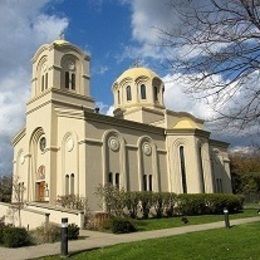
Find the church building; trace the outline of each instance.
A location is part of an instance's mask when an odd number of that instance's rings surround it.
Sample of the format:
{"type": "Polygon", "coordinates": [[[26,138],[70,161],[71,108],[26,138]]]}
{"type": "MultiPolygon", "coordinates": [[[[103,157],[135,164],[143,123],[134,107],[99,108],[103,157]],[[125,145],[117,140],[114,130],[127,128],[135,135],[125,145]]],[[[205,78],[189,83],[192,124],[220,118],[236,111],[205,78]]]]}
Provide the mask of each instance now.
{"type": "Polygon", "coordinates": [[[60,39],[40,47],[32,58],[32,77],[31,96],[26,105],[26,126],[13,138],[14,154],[13,169],[14,179],[18,180],[23,189],[22,199],[27,202],[43,202],[54,205],[59,195],[73,194],[88,198],[90,210],[100,210],[96,190],[99,185],[109,183],[129,191],[144,191],[186,193],[197,193],[232,192],[229,162],[227,150],[228,143],[210,139],[210,132],[204,130],[204,121],[186,112],[175,112],[167,109],[164,104],[164,82],[156,73],[146,67],[133,67],[122,73],[114,82],[112,88],[114,99],[114,116],[102,115],[96,108],[94,101],[90,94],[90,57],[80,49],[66,40],[60,39]]]}

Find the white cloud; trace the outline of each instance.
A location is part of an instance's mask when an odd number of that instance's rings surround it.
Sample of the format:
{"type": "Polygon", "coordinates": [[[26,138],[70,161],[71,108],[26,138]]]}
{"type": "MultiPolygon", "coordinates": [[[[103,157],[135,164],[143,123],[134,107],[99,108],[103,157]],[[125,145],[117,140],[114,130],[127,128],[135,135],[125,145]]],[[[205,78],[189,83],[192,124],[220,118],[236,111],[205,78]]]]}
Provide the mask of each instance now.
{"type": "Polygon", "coordinates": [[[113,106],[109,106],[108,111],[107,109],[106,115],[111,116],[115,116],[113,115],[114,107],[113,106]]]}
{"type": "Polygon", "coordinates": [[[0,101],[0,174],[8,174],[11,172],[12,150],[10,143],[11,137],[23,126],[25,118],[25,103],[29,96],[30,90],[31,68],[30,59],[37,48],[42,44],[53,40],[58,37],[61,32],[68,26],[68,19],[64,17],[51,16],[44,13],[42,8],[51,0],[39,0],[13,1],[3,0],[0,4],[0,33],[2,41],[0,41],[0,91],[1,89],[0,101]]]}
{"type": "Polygon", "coordinates": [[[109,116],[113,116],[113,112],[114,108],[113,106],[110,106],[104,103],[99,101],[100,102],[96,102],[96,106],[101,110],[98,111],[102,114],[109,115],[109,116]]]}
{"type": "Polygon", "coordinates": [[[185,82],[181,74],[171,75],[169,74],[162,78],[165,84],[165,95],[164,93],[166,107],[175,111],[184,111],[192,114],[197,117],[205,119],[211,118],[211,117],[215,116],[215,112],[205,101],[201,100],[197,100],[188,95],[185,91],[187,88],[187,82],[185,82]]]}

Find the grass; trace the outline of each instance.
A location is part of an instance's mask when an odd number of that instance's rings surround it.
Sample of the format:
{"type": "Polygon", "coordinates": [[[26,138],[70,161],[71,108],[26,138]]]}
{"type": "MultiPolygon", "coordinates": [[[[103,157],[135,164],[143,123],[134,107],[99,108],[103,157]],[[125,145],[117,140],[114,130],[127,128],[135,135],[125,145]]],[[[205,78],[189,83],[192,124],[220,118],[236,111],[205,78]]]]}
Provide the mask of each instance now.
{"type": "MultiPolygon", "coordinates": [[[[71,256],[71,259],[82,259],[92,260],[101,259],[103,260],[107,259],[111,260],[115,259],[126,260],[146,259],[153,260],[165,259],[182,260],[188,259],[197,260],[242,260],[246,259],[255,260],[260,260],[260,222],[257,222],[233,227],[230,229],[219,229],[200,232],[189,233],[165,238],[155,239],[118,245],[102,249],[85,252],[71,256]]],[[[55,257],[48,257],[42,259],[54,260],[60,258],[57,256],[55,257]]]]}
{"type": "MultiPolygon", "coordinates": [[[[175,227],[179,227],[184,225],[190,225],[201,224],[219,221],[223,221],[225,216],[221,215],[202,215],[198,216],[188,216],[189,223],[185,224],[181,221],[181,217],[164,218],[158,219],[136,220],[133,222],[136,224],[138,231],[146,231],[163,229],[175,227]]],[[[235,214],[231,214],[230,216],[230,220],[235,219],[257,216],[256,210],[254,209],[245,209],[243,212],[235,214]]]]}

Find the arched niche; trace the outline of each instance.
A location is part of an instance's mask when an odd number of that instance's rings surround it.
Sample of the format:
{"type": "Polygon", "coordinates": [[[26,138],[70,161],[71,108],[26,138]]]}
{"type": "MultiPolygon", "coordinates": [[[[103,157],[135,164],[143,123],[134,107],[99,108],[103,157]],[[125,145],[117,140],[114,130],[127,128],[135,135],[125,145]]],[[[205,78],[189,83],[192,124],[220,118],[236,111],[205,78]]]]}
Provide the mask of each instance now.
{"type": "Polygon", "coordinates": [[[31,136],[29,144],[29,153],[30,155],[29,166],[28,191],[28,197],[29,201],[41,200],[39,201],[45,200],[45,193],[44,189],[47,184],[46,181],[46,150],[49,140],[46,139],[44,129],[41,127],[35,129],[31,136]],[[41,193],[40,195],[38,187],[41,187],[41,193]],[[41,196],[41,198],[38,197],[41,196]]]}
{"type": "Polygon", "coordinates": [[[76,133],[71,131],[65,134],[62,140],[61,149],[61,155],[62,153],[61,160],[61,173],[60,180],[63,185],[62,186],[62,194],[78,194],[79,192],[79,160],[78,141],[78,137],[76,133]],[[73,181],[73,183],[74,187],[71,186],[73,181]],[[69,185],[66,183],[69,182],[69,185]]]}
{"type": "Polygon", "coordinates": [[[138,139],[137,143],[138,151],[137,155],[138,163],[139,188],[139,192],[140,191],[144,190],[145,183],[144,182],[146,177],[147,190],[150,190],[149,185],[150,187],[150,183],[149,176],[152,175],[152,191],[156,191],[156,192],[160,191],[160,179],[158,167],[158,163],[157,148],[154,142],[151,137],[147,136],[142,136],[138,139]]]}
{"type": "Polygon", "coordinates": [[[109,174],[112,173],[113,175],[113,179],[118,178],[116,176],[119,172],[119,188],[124,188],[126,191],[128,188],[128,184],[126,168],[126,152],[125,141],[120,132],[115,129],[112,129],[105,132],[103,136],[102,158],[103,170],[103,185],[104,185],[108,182],[109,174]]]}
{"type": "Polygon", "coordinates": [[[187,171],[187,161],[188,154],[187,152],[189,148],[189,141],[184,138],[177,138],[172,144],[171,146],[169,162],[170,162],[170,169],[173,182],[172,185],[173,185],[172,190],[175,192],[179,193],[183,193],[184,189],[183,185],[186,181],[186,187],[187,193],[189,190],[188,183],[189,183],[187,171]],[[182,161],[181,154],[181,147],[183,147],[183,151],[184,161],[182,161]],[[183,174],[183,168],[181,167],[185,167],[185,175],[184,177],[183,174]],[[185,181],[183,178],[185,177],[185,181]]]}

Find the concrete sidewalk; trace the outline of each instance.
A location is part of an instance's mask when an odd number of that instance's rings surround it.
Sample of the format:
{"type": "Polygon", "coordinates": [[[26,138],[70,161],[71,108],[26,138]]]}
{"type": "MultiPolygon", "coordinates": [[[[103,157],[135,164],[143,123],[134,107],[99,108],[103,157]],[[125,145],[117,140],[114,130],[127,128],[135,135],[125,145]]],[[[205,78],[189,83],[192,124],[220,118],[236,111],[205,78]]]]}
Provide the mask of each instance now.
{"type": "MultiPolygon", "coordinates": [[[[134,233],[117,235],[100,232],[82,230],[80,234],[85,238],[78,240],[69,242],[69,253],[81,251],[109,246],[118,244],[150,239],[157,238],[172,236],[187,233],[199,231],[215,229],[224,227],[224,221],[220,221],[206,224],[184,226],[180,227],[152,231],[136,232],[134,233]]],[[[32,246],[14,249],[0,247],[0,259],[2,260],[6,259],[15,260],[28,259],[37,258],[50,255],[58,255],[60,252],[60,242],[50,244],[44,244],[36,246],[32,246]]],[[[253,217],[234,220],[231,221],[231,225],[237,225],[247,223],[260,221],[260,216],[256,216],[258,217],[253,217]]]]}

